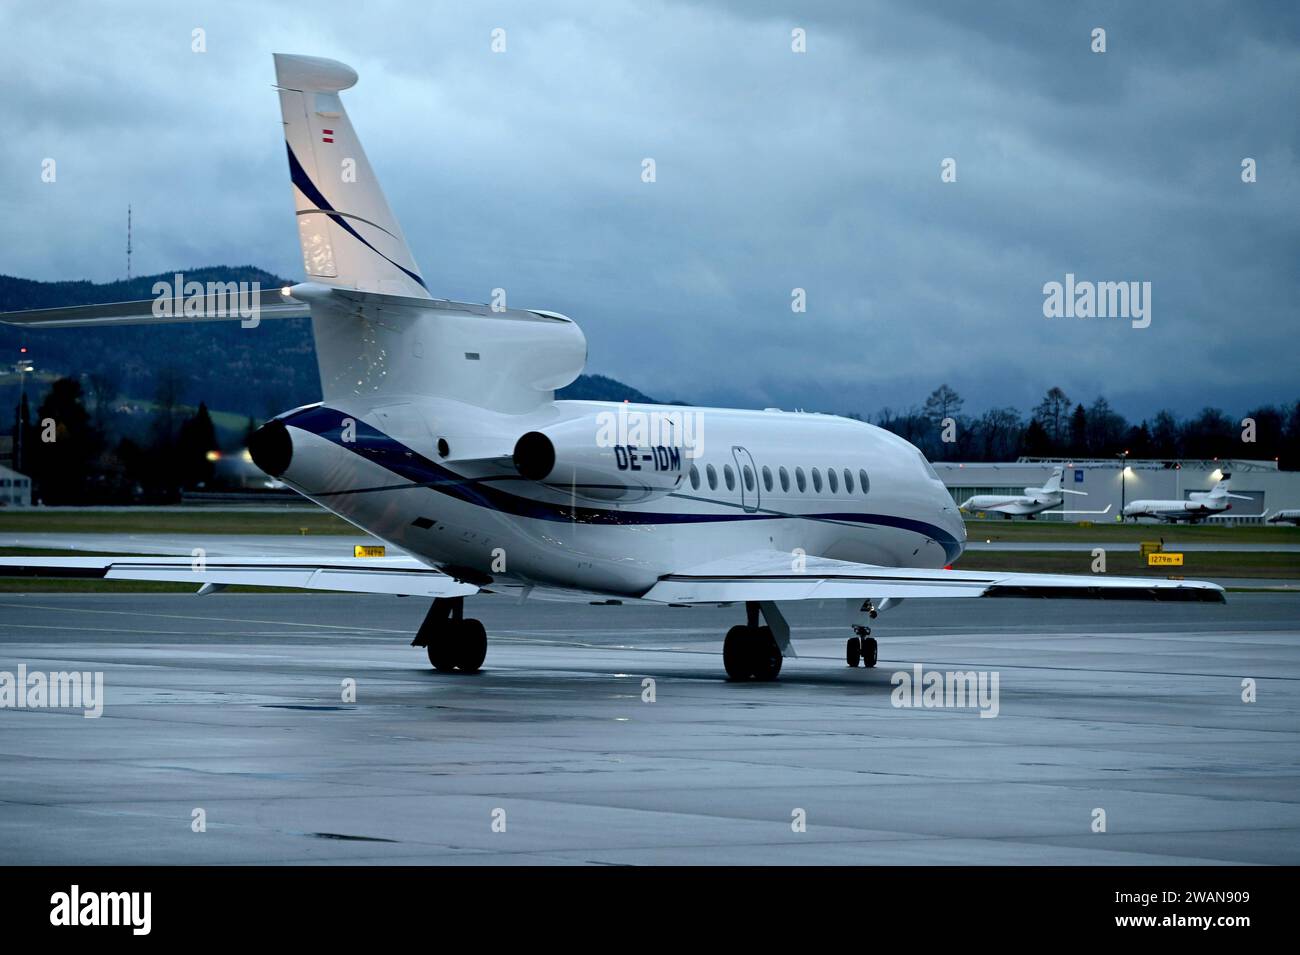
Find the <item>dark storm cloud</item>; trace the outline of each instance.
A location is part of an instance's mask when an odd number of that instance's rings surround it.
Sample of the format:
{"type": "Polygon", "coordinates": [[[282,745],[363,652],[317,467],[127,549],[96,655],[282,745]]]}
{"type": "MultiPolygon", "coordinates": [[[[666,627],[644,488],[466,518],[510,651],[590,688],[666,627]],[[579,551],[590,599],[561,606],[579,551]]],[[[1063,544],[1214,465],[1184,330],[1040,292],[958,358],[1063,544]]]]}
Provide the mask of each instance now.
{"type": "Polygon", "coordinates": [[[3,272],[41,278],[117,278],[122,272],[124,206],[135,205],[139,273],[226,261],[300,274],[269,54],[277,50],[337,57],[361,73],[347,105],[434,293],[482,302],[500,285],[515,305],[556,308],[580,320],[591,342],[591,366],[660,396],[867,412],[917,403],[945,379],[967,395],[969,410],[1007,402],[1025,409],[1054,383],[1083,401],[1104,392],[1126,413],[1295,398],[1296,315],[1298,18],[1285,4],[780,4],[776,3],[474,4],[323,3],[279,9],[250,1],[191,5],[7,4],[0,16],[9,87],[1,105],[3,272]],[[1041,287],[1070,271],[1082,279],[1152,281],[1153,323],[1140,331],[1119,320],[1044,319],[1041,287]],[[40,160],[59,160],[58,184],[39,182],[40,160]],[[1242,157],[1259,161],[1259,183],[1240,182],[1242,157]],[[792,288],[807,288],[808,314],[790,313],[792,288]],[[808,30],[808,53],[790,52],[790,29],[808,30]],[[489,32],[506,28],[508,53],[490,53],[489,32]],[[1089,51],[1089,31],[1106,28],[1108,52],[1089,51]],[[938,164],[956,158],[958,182],[941,184],[938,164]],[[656,159],[658,182],[640,182],[642,158],[656,159]],[[208,53],[190,52],[193,28],[206,29],[208,53]]]}

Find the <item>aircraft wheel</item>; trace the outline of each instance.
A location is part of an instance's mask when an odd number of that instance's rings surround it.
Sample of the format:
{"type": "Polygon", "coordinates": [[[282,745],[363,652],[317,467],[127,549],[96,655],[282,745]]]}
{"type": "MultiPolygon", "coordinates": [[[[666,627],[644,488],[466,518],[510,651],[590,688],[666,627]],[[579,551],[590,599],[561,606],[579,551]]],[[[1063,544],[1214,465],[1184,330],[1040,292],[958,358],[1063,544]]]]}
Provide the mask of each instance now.
{"type": "Polygon", "coordinates": [[[749,628],[741,625],[731,627],[724,640],[723,655],[724,667],[730,680],[749,680],[751,671],[749,648],[749,628]]]}
{"type": "Polygon", "coordinates": [[[487,652],[487,636],[484,626],[478,619],[466,618],[459,622],[455,630],[455,665],[463,673],[475,673],[480,670],[487,652]]]}
{"type": "Polygon", "coordinates": [[[452,672],[456,665],[455,651],[456,647],[455,630],[445,624],[441,627],[434,627],[422,624],[417,640],[425,646],[430,664],[439,672],[452,672]]]}
{"type": "Polygon", "coordinates": [[[783,656],[780,648],[770,627],[764,626],[758,628],[754,635],[752,648],[754,664],[753,678],[760,681],[773,681],[777,679],[783,663],[783,656]]]}
{"type": "Polygon", "coordinates": [[[736,681],[769,681],[777,679],[784,659],[779,646],[769,626],[754,628],[738,624],[729,630],[724,641],[723,653],[724,665],[729,678],[736,681]]]}
{"type": "Polygon", "coordinates": [[[454,672],[455,664],[450,652],[451,648],[447,645],[450,641],[436,638],[427,645],[427,653],[430,664],[439,672],[454,672]]]}
{"type": "Polygon", "coordinates": [[[861,661],[862,655],[862,647],[860,638],[856,636],[848,638],[846,645],[846,662],[849,667],[857,667],[861,661]]]}
{"type": "Polygon", "coordinates": [[[873,637],[866,637],[862,639],[862,656],[864,666],[870,668],[876,666],[878,659],[878,647],[877,640],[873,637]]]}

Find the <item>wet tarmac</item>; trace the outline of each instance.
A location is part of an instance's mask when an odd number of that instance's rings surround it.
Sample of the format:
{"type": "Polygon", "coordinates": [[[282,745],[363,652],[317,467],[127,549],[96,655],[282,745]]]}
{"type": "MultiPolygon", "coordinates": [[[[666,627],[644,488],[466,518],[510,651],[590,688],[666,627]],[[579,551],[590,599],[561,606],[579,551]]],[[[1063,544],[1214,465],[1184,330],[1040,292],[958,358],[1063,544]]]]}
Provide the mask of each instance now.
{"type": "Polygon", "coordinates": [[[320,595],[0,595],[0,670],[103,672],[104,714],[88,720],[76,709],[0,708],[0,863],[872,864],[1300,863],[1300,595],[1231,595],[1227,606],[1000,600],[911,601],[877,620],[881,662],[875,670],[846,668],[836,607],[791,607],[797,652],[774,684],[736,684],[724,680],[719,644],[740,609],[549,604],[483,596],[469,603],[492,635],[484,672],[475,675],[438,674],[408,642],[425,609],[414,599],[320,595]],[[998,674],[997,716],[981,717],[981,707],[895,706],[891,676],[922,671],[998,674]],[[1256,702],[1242,702],[1245,678],[1256,680],[1256,702]]]}

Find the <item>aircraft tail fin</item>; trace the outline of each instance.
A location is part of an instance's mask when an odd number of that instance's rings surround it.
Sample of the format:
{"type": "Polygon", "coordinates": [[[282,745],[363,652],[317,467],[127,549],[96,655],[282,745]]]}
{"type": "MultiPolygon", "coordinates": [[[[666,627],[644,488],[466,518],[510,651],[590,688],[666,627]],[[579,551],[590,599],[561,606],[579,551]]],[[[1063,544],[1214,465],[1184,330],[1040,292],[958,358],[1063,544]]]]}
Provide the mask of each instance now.
{"type": "Polygon", "coordinates": [[[331,286],[419,298],[430,298],[427,287],[375,176],[338,94],[356,84],[358,76],[349,66],[330,59],[286,54],[273,54],[304,265],[309,281],[331,286]]]}
{"type": "Polygon", "coordinates": [[[1230,473],[1224,473],[1222,477],[1211,489],[1209,494],[1213,496],[1230,496],[1230,484],[1232,476],[1230,473]]]}

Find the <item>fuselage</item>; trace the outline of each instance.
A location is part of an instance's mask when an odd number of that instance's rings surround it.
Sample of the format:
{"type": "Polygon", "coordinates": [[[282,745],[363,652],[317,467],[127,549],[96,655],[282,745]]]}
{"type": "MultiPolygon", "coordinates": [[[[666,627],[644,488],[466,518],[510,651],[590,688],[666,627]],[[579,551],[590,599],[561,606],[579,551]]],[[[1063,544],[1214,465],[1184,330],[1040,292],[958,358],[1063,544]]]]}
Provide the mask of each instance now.
{"type": "Polygon", "coordinates": [[[974,495],[961,505],[961,509],[970,512],[978,511],[993,512],[1015,515],[1032,515],[1062,505],[1063,495],[1059,492],[1044,492],[1033,496],[1023,495],[974,495]]]}
{"type": "Polygon", "coordinates": [[[280,477],[285,483],[361,528],[430,564],[471,579],[542,585],[624,596],[639,596],[664,575],[732,555],[775,550],[791,554],[793,570],[801,553],[886,566],[941,568],[959,558],[965,543],[965,526],[950,495],[918,449],[894,434],[862,422],[830,415],[556,400],[525,414],[503,414],[450,399],[386,397],[381,405],[338,400],[291,411],[280,417],[292,439],[292,459],[280,477]],[[607,501],[526,479],[510,464],[510,451],[521,434],[611,413],[692,415],[701,423],[674,489],[635,504],[607,501]]]}

